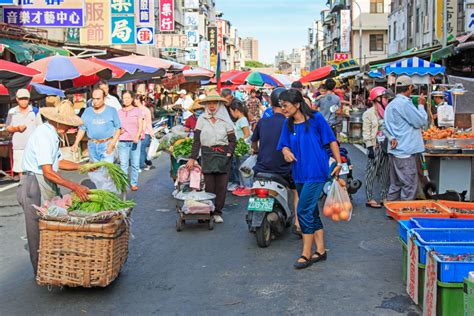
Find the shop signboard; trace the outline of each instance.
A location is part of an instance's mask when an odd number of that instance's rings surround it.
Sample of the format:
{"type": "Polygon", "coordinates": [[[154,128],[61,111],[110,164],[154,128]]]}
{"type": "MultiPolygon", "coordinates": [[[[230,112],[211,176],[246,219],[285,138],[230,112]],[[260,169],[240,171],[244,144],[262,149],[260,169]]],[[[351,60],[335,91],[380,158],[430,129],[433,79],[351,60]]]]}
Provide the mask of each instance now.
{"type": "Polygon", "coordinates": [[[129,16],[125,15],[126,16],[116,15],[112,15],[111,22],[111,28],[112,32],[111,33],[112,44],[119,44],[117,45],[126,44],[135,44],[135,32],[134,19],[134,15],[129,16]]]}
{"type": "Polygon", "coordinates": [[[193,28],[197,28],[199,24],[199,16],[198,12],[185,12],[184,17],[184,24],[186,27],[193,28]]]}
{"type": "Polygon", "coordinates": [[[343,61],[349,59],[349,54],[347,53],[334,53],[334,61],[343,61]]]}
{"type": "Polygon", "coordinates": [[[197,30],[187,30],[186,32],[188,45],[191,45],[198,44],[199,40],[199,35],[197,30]]]}
{"type": "Polygon", "coordinates": [[[200,60],[199,59],[199,51],[197,47],[188,47],[186,50],[185,56],[185,60],[188,62],[192,62],[200,60]]]}
{"type": "Polygon", "coordinates": [[[9,24],[36,27],[83,27],[85,22],[84,15],[84,0],[22,0],[21,5],[9,6],[4,6],[3,22],[9,24]]]}
{"type": "Polygon", "coordinates": [[[201,41],[199,44],[199,66],[206,69],[210,69],[211,68],[210,61],[210,42],[208,41],[201,41]]]}
{"type": "Polygon", "coordinates": [[[0,0],[0,6],[7,5],[13,5],[18,1],[16,0],[0,0]]]}
{"type": "Polygon", "coordinates": [[[455,38],[457,35],[457,24],[458,4],[458,0],[436,0],[435,12],[435,21],[436,37],[441,43],[443,39],[443,24],[446,23],[447,34],[446,37],[448,41],[455,38]],[[446,2],[447,16],[445,17],[443,13],[443,2],[446,2]]]}
{"type": "Polygon", "coordinates": [[[86,0],[86,7],[85,11],[87,17],[85,27],[80,29],[80,45],[111,45],[111,28],[110,21],[111,17],[110,12],[110,0],[86,0]]]}
{"type": "Polygon", "coordinates": [[[350,52],[351,48],[351,11],[349,10],[341,10],[340,13],[340,42],[341,52],[346,53],[350,52]]]}
{"type": "Polygon", "coordinates": [[[146,26],[154,26],[154,0],[136,0],[138,4],[138,15],[137,20],[139,25],[146,26]]]}
{"type": "Polygon", "coordinates": [[[474,0],[467,0],[465,4],[465,31],[468,32],[474,32],[474,0]]]}
{"type": "Polygon", "coordinates": [[[161,32],[165,31],[174,31],[174,0],[160,0],[159,5],[159,14],[160,30],[161,32]]]}
{"type": "Polygon", "coordinates": [[[136,30],[136,44],[139,45],[154,45],[154,38],[155,40],[154,33],[154,27],[137,27],[136,30]]]}
{"type": "Polygon", "coordinates": [[[216,67],[217,65],[217,27],[209,27],[208,30],[208,37],[210,44],[209,48],[210,54],[210,61],[211,67],[216,67]]]}
{"type": "Polygon", "coordinates": [[[155,37],[156,47],[159,48],[185,48],[188,46],[187,39],[187,35],[169,34],[156,34],[155,37]]]}
{"type": "Polygon", "coordinates": [[[219,19],[216,20],[217,26],[217,52],[220,53],[223,51],[223,46],[224,46],[223,42],[224,24],[223,20],[219,19]]]}
{"type": "Polygon", "coordinates": [[[80,28],[67,28],[66,31],[66,42],[69,43],[80,44],[80,28]]]}

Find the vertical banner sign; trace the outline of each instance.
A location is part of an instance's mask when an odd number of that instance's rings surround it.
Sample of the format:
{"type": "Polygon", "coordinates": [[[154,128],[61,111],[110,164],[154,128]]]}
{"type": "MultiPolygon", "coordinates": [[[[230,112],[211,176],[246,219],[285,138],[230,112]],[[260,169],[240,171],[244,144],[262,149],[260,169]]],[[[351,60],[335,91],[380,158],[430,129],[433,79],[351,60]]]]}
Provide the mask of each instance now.
{"type": "Polygon", "coordinates": [[[210,61],[210,42],[208,41],[201,41],[199,44],[199,66],[206,69],[210,69],[211,68],[210,61]]]}
{"type": "Polygon", "coordinates": [[[111,45],[110,4],[110,0],[86,0],[86,15],[87,17],[85,27],[80,29],[80,41],[81,45],[111,45]]]}
{"type": "Polygon", "coordinates": [[[159,7],[159,13],[160,31],[174,31],[174,0],[160,0],[159,7]]]}
{"type": "Polygon", "coordinates": [[[112,44],[135,44],[135,11],[134,0],[110,0],[111,16],[111,32],[112,44]]]}
{"type": "Polygon", "coordinates": [[[21,4],[14,6],[5,6],[3,10],[3,22],[9,24],[36,27],[84,27],[84,0],[17,0],[16,2],[21,4]]]}
{"type": "Polygon", "coordinates": [[[191,45],[198,44],[199,42],[199,35],[197,30],[193,30],[189,29],[190,30],[186,30],[187,40],[188,44],[191,45]]]}
{"type": "Polygon", "coordinates": [[[217,27],[209,27],[208,30],[208,37],[210,44],[209,48],[210,54],[210,63],[211,67],[216,67],[217,65],[217,27]]]}
{"type": "Polygon", "coordinates": [[[190,9],[199,9],[199,0],[185,0],[185,8],[190,9]]]}
{"type": "Polygon", "coordinates": [[[220,53],[223,51],[223,26],[224,22],[220,19],[218,19],[216,20],[217,26],[217,52],[220,53]]]}
{"type": "Polygon", "coordinates": [[[194,62],[199,60],[199,51],[197,47],[189,47],[186,49],[185,60],[190,62],[194,62]]]}
{"type": "Polygon", "coordinates": [[[350,42],[351,36],[351,14],[350,10],[341,10],[340,13],[340,33],[341,31],[340,38],[340,44],[341,52],[342,52],[346,53],[351,51],[351,40],[350,42]]]}
{"type": "Polygon", "coordinates": [[[184,24],[186,27],[197,28],[199,24],[199,13],[197,12],[185,12],[184,19],[185,19],[184,24]]]}
{"type": "Polygon", "coordinates": [[[437,263],[430,250],[430,252],[427,255],[427,260],[425,272],[424,296],[423,305],[423,316],[436,316],[437,304],[437,263]]]}
{"type": "Polygon", "coordinates": [[[415,304],[418,304],[418,270],[419,250],[413,238],[409,238],[407,248],[408,253],[407,260],[407,284],[406,289],[408,294],[415,304]]]}
{"type": "MultiPolygon", "coordinates": [[[[443,23],[447,24],[447,41],[454,39],[457,35],[457,22],[458,4],[458,0],[436,0],[436,10],[435,19],[436,25],[435,29],[436,37],[438,41],[442,42],[443,36],[443,23]],[[443,10],[443,2],[446,2],[447,11],[447,15],[448,16],[444,17],[443,10]]],[[[470,18],[466,14],[466,19],[470,18]]]]}
{"type": "Polygon", "coordinates": [[[142,25],[143,26],[154,26],[154,0],[136,0],[138,3],[138,24],[142,25]]]}

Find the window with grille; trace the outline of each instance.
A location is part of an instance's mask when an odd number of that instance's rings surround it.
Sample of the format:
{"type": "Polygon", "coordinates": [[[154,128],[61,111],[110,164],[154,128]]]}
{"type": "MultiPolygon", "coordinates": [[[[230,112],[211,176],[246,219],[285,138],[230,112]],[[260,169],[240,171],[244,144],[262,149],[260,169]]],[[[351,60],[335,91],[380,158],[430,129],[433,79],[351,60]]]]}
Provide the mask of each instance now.
{"type": "Polygon", "coordinates": [[[370,13],[376,13],[374,14],[380,13],[384,13],[384,0],[370,0],[370,13]]]}
{"type": "Polygon", "coordinates": [[[371,34],[370,37],[370,51],[383,51],[384,49],[384,45],[383,38],[384,40],[383,34],[371,34]]]}

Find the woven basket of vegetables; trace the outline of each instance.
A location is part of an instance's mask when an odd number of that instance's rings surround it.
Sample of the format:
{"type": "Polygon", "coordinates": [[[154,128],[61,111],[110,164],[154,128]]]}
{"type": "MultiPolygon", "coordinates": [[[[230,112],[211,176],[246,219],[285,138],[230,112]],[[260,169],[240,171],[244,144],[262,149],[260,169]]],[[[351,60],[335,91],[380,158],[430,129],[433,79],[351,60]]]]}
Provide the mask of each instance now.
{"type": "Polygon", "coordinates": [[[42,220],[39,221],[40,237],[39,260],[36,280],[39,285],[64,286],[75,287],[104,287],[110,284],[118,275],[128,255],[129,227],[124,219],[119,219],[105,224],[88,224],[84,225],[42,220]]]}

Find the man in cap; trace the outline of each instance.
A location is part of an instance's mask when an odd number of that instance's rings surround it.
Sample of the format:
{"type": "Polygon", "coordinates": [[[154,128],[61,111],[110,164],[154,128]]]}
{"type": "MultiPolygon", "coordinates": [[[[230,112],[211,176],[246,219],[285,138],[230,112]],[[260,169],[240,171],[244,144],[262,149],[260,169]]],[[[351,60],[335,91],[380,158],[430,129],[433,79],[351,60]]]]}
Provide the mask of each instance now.
{"type": "Polygon", "coordinates": [[[118,112],[111,107],[105,104],[105,92],[101,89],[97,88],[93,91],[92,96],[93,106],[86,108],[82,116],[83,123],[80,127],[75,142],[71,148],[72,152],[77,152],[80,142],[86,134],[89,139],[88,143],[89,157],[92,162],[102,161],[113,162],[115,157],[114,155],[114,151],[121,133],[121,126],[118,112]]]}
{"type": "Polygon", "coordinates": [[[187,91],[183,89],[179,91],[178,90],[179,98],[175,103],[176,104],[174,105],[183,110],[183,121],[187,120],[186,119],[192,115],[192,114],[189,110],[190,108],[193,104],[193,99],[189,96],[187,95],[187,91]]]}
{"type": "Polygon", "coordinates": [[[22,172],[22,159],[25,147],[29,138],[36,128],[38,126],[42,124],[41,115],[38,114],[38,110],[29,104],[30,98],[30,94],[28,90],[24,89],[19,89],[16,94],[16,99],[18,106],[12,108],[8,112],[6,123],[6,130],[13,135],[12,141],[13,153],[13,164],[12,168],[13,172],[21,174],[22,172]]]}
{"type": "Polygon", "coordinates": [[[434,104],[432,107],[432,111],[433,117],[437,126],[442,128],[445,127],[454,127],[454,112],[453,107],[448,104],[445,100],[446,95],[444,91],[433,91],[431,94],[434,100],[434,104]]]}
{"type": "Polygon", "coordinates": [[[420,96],[418,108],[413,103],[411,97],[414,87],[412,79],[407,76],[401,76],[396,79],[396,84],[399,93],[389,105],[385,111],[385,127],[388,132],[387,136],[391,144],[388,149],[390,170],[390,185],[387,200],[392,201],[403,200],[401,201],[414,200],[416,197],[418,182],[417,163],[417,156],[424,151],[424,143],[422,137],[421,129],[427,124],[427,114],[424,108],[426,101],[423,95],[420,96]]]}
{"type": "Polygon", "coordinates": [[[30,257],[33,267],[36,276],[38,261],[39,237],[38,218],[36,211],[33,205],[40,206],[46,201],[60,195],[58,185],[63,186],[71,190],[83,201],[87,200],[89,189],[83,186],[70,181],[61,176],[58,172],[59,169],[66,170],[78,170],[79,164],[70,161],[62,160],[60,149],[60,135],[64,135],[69,128],[80,126],[83,122],[75,113],[72,104],[68,101],[64,101],[56,107],[51,107],[41,108],[40,112],[48,121],[37,127],[30,137],[25,148],[22,166],[24,172],[21,178],[17,193],[18,202],[22,207],[24,212],[30,257]]]}

